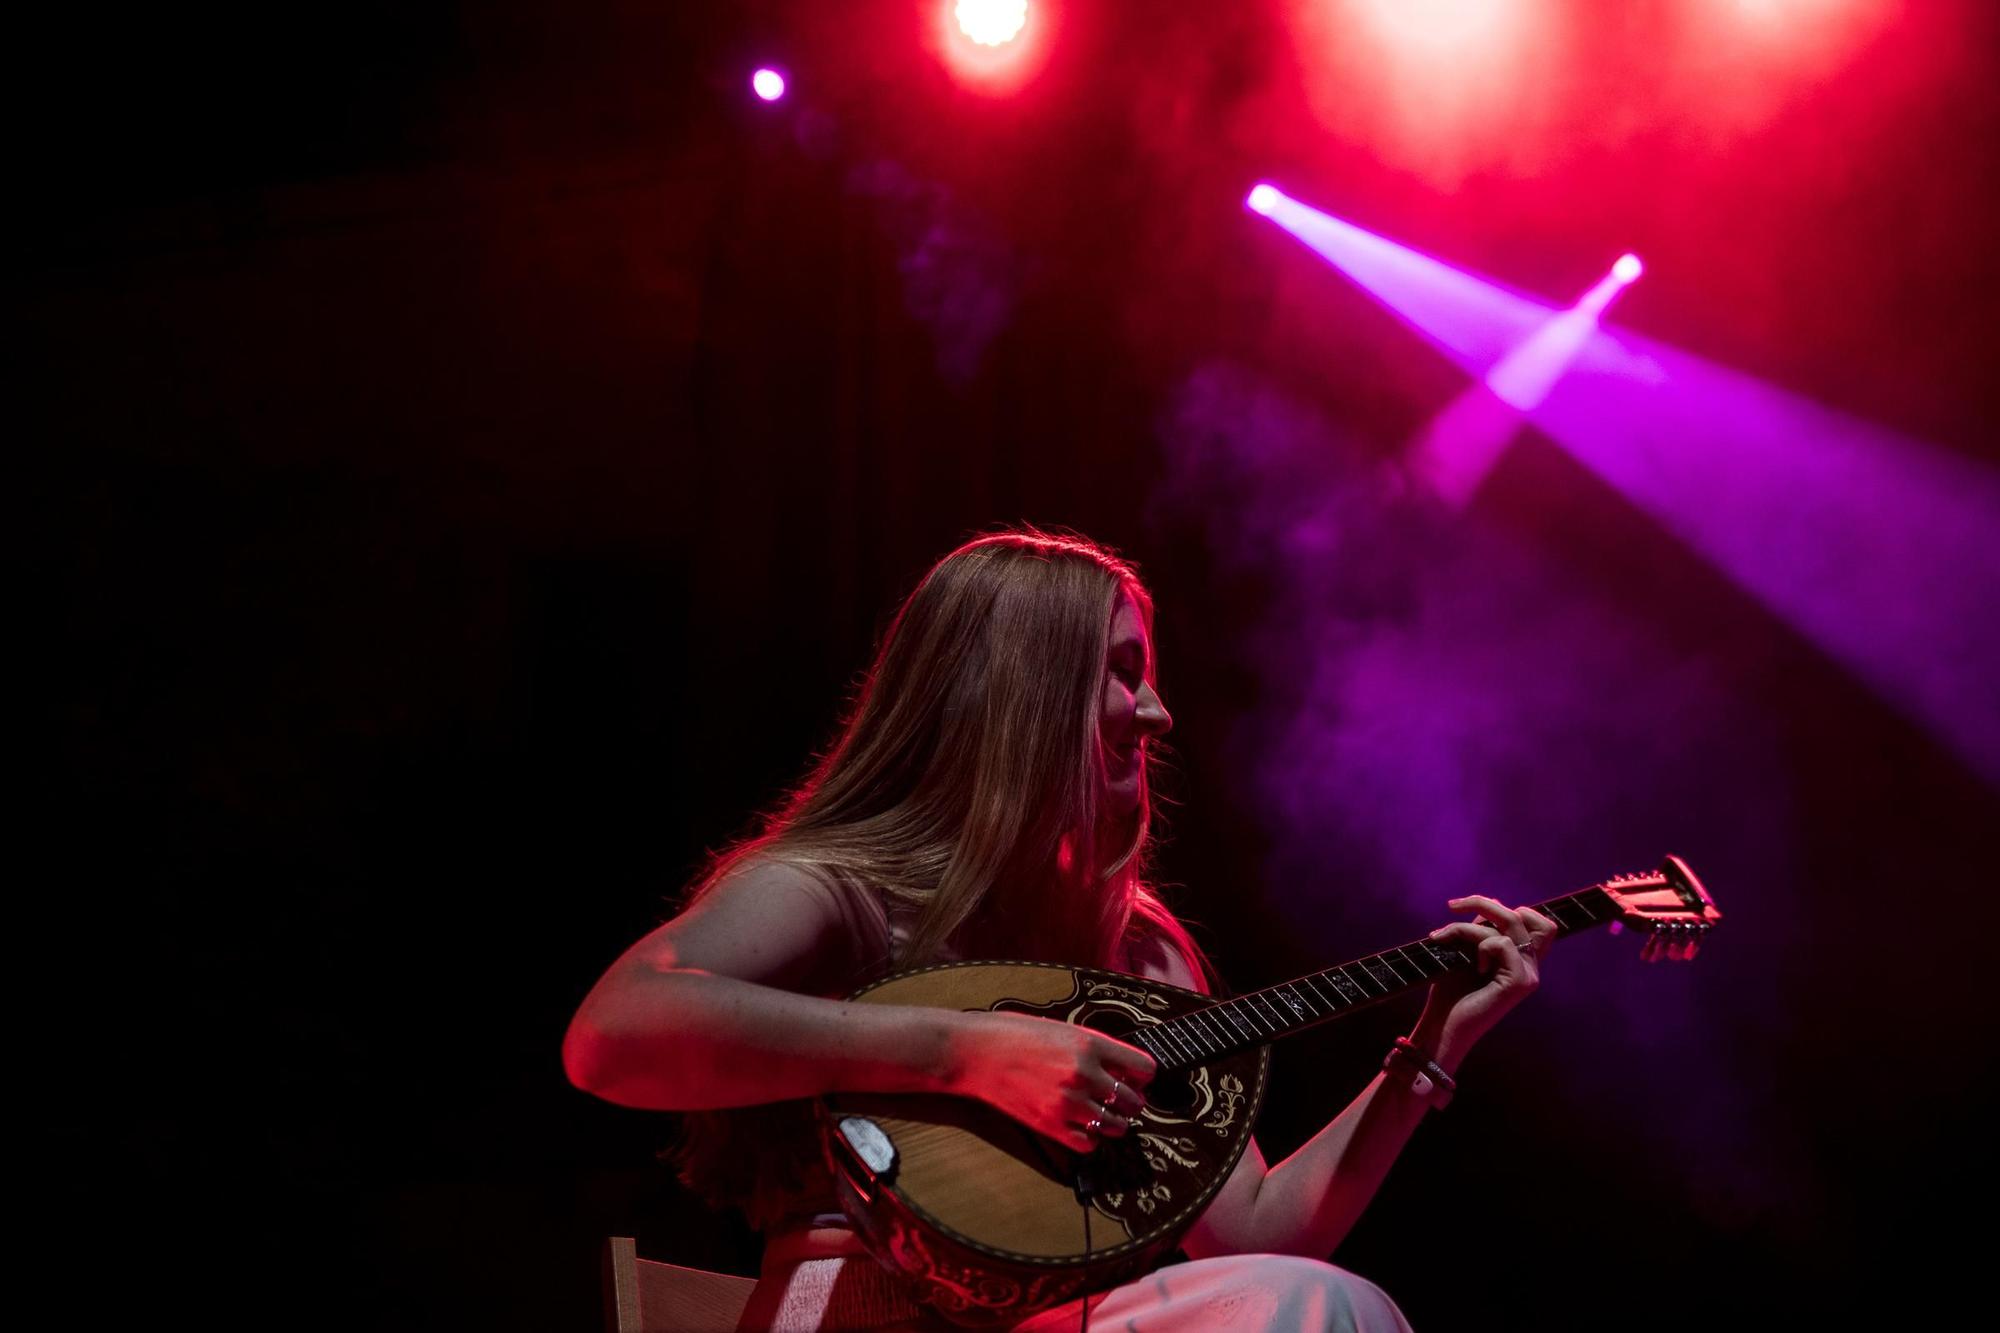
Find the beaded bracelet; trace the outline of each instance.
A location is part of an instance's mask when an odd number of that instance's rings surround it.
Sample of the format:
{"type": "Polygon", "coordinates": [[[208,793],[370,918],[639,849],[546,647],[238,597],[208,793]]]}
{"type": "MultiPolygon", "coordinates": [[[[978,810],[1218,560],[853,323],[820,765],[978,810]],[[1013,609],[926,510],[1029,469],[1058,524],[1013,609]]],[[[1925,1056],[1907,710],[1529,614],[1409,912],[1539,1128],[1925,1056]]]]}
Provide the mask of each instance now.
{"type": "Polygon", "coordinates": [[[1457,1083],[1436,1061],[1430,1054],[1405,1037],[1398,1037],[1385,1058],[1383,1067],[1386,1072],[1407,1065],[1417,1071],[1409,1089],[1417,1097],[1430,1099],[1434,1109],[1442,1110],[1448,1105],[1456,1091],[1457,1083]]]}

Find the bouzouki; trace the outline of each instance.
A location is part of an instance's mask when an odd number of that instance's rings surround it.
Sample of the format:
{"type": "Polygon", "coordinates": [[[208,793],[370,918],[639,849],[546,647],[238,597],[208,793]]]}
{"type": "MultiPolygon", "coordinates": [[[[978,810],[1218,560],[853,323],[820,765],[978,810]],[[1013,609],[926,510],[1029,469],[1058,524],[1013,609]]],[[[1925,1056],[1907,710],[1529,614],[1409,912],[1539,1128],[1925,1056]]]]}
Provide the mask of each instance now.
{"type": "MultiPolygon", "coordinates": [[[[1158,1063],[1145,1108],[1128,1133],[1083,1155],[1064,1148],[979,1101],[942,1095],[840,1094],[819,1102],[821,1136],[843,1208],[873,1255],[945,1316],[965,1326],[996,1325],[1128,1280],[1158,1264],[1200,1215],[1246,1150],[1265,1093],[1271,1043],[1477,965],[1469,950],[1425,939],[1223,1001],[1164,983],[1105,970],[1026,962],[949,963],[891,975],[852,996],[855,1001],[1022,1013],[1088,1026],[1141,1047],[1158,1063]]],[[[1619,877],[1535,906],[1567,935],[1604,924],[1648,933],[1647,957],[1687,958],[1722,915],[1689,866],[1670,856],[1655,872],[1619,877]]]]}

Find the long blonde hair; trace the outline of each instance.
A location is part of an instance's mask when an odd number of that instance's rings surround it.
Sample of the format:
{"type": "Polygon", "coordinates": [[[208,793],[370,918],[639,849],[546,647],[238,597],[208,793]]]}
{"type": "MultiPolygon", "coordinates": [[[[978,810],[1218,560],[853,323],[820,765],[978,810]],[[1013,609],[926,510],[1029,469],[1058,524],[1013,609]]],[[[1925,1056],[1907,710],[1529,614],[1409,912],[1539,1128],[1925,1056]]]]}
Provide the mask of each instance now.
{"type": "Polygon", "coordinates": [[[754,856],[799,865],[845,886],[869,886],[910,917],[907,943],[893,963],[909,967],[932,960],[963,931],[980,955],[1115,966],[1125,943],[1152,931],[1181,952],[1197,976],[1206,978],[1206,959],[1144,877],[1151,848],[1151,783],[1143,776],[1137,810],[1122,819],[1103,805],[1104,757],[1097,740],[1111,619],[1121,594],[1131,596],[1150,635],[1154,606],[1133,565],[1085,537],[1026,528],[982,534],[937,562],[900,608],[831,746],[754,835],[712,857],[689,895],[695,898],[754,856]]]}

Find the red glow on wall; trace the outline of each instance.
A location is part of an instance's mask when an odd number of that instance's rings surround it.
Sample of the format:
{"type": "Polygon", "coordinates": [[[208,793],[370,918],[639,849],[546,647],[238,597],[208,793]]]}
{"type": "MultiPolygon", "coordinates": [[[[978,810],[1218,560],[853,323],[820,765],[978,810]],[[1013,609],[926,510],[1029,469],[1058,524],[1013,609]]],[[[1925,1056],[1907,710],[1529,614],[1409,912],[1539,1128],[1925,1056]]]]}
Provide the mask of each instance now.
{"type": "MultiPolygon", "coordinates": [[[[1607,41],[1621,21],[1565,0],[1289,0],[1284,8],[1299,76],[1316,123],[1343,142],[1363,144],[1382,163],[1418,174],[1435,187],[1454,188],[1475,175],[1540,176],[1604,149],[1622,152],[1658,133],[1726,149],[1823,87],[1885,30],[1898,9],[1897,0],[1692,0],[1644,10],[1646,41],[1607,41]]],[[[1622,21],[1636,32],[1640,19],[1622,21]]]]}
{"type": "Polygon", "coordinates": [[[1533,4],[1536,0],[1365,0],[1350,7],[1352,20],[1369,28],[1383,41],[1433,53],[1505,41],[1507,29],[1521,21],[1523,4],[1533,4]]]}

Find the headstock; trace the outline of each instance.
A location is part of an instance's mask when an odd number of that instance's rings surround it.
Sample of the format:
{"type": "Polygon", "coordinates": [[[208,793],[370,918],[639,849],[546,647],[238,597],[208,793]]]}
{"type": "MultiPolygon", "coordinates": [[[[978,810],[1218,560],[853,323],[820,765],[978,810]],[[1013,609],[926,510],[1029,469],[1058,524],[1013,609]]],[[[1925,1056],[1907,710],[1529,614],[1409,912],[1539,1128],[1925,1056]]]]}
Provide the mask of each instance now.
{"type": "Polygon", "coordinates": [[[1619,911],[1619,924],[1648,934],[1641,958],[1646,961],[1693,959],[1705,935],[1723,918],[1721,913],[1690,867],[1678,857],[1667,856],[1655,872],[1615,877],[1599,886],[1619,911]]]}

